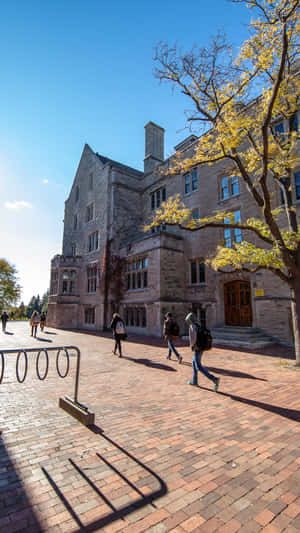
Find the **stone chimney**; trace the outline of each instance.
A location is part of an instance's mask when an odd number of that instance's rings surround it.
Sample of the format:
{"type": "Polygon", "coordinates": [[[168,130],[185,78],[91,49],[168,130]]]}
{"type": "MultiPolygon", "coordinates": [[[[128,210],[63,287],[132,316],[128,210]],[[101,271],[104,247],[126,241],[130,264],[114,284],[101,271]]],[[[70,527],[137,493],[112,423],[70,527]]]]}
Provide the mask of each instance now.
{"type": "Polygon", "coordinates": [[[145,173],[149,172],[155,167],[160,164],[164,161],[164,134],[165,130],[161,127],[157,125],[150,121],[145,126],[145,147],[144,170],[145,173]]]}

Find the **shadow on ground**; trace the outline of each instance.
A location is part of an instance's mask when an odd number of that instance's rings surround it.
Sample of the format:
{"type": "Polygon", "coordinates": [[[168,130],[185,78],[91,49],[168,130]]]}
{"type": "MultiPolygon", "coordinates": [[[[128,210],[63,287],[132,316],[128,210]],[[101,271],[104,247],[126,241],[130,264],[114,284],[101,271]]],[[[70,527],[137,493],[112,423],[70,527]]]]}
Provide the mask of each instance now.
{"type": "MultiPolygon", "coordinates": [[[[155,507],[154,501],[168,493],[167,486],[163,479],[152,470],[126,450],[106,435],[103,432],[98,426],[94,425],[89,427],[90,430],[104,439],[119,450],[125,456],[144,470],[157,481],[158,485],[157,489],[146,495],[135,485],[120,471],[99,453],[95,453],[99,460],[103,462],[130,487],[133,491],[137,493],[138,497],[130,503],[117,509],[110,500],[103,493],[86,473],[73,460],[69,458],[70,463],[74,469],[85,481],[93,490],[100,499],[110,508],[111,512],[89,524],[84,525],[61,490],[48,471],[42,466],[42,470],[46,478],[76,523],[79,528],[72,533],[92,532],[96,531],[117,520],[122,519],[129,514],[149,504],[155,507]]],[[[124,521],[124,527],[130,525],[124,521]]]]}
{"type": "MultiPolygon", "coordinates": [[[[300,422],[300,411],[298,410],[283,407],[270,404],[247,398],[242,397],[229,393],[222,392],[219,390],[217,394],[231,399],[240,403],[247,404],[251,406],[256,407],[294,421],[300,422]]],[[[193,387],[196,389],[200,389],[215,393],[212,389],[198,385],[193,387]]]]}
{"type": "Polygon", "coordinates": [[[33,510],[25,489],[22,482],[8,453],[4,441],[0,435],[0,469],[1,473],[0,496],[0,516],[4,519],[6,518],[11,521],[6,523],[3,519],[1,530],[18,531],[27,531],[31,533],[40,533],[42,528],[33,510]]]}

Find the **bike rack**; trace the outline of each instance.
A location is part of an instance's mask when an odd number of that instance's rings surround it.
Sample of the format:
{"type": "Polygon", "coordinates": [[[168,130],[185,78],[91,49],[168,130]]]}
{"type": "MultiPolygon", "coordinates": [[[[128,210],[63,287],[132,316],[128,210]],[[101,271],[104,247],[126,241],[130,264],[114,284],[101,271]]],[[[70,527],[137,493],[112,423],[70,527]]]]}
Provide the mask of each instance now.
{"type": "Polygon", "coordinates": [[[80,369],[80,365],[81,353],[78,347],[74,346],[57,346],[59,347],[35,348],[18,348],[14,349],[0,350],[0,385],[4,379],[5,363],[5,355],[10,354],[17,354],[16,363],[16,378],[19,383],[23,383],[26,378],[28,370],[28,354],[33,353],[37,353],[36,362],[36,372],[37,378],[41,381],[45,380],[48,374],[49,366],[49,352],[56,352],[56,368],[58,376],[63,379],[68,375],[70,367],[70,350],[76,353],[77,359],[73,399],[67,396],[59,399],[59,406],[87,426],[94,424],[94,413],[89,412],[88,408],[78,401],[78,393],[80,369]],[[61,372],[59,361],[62,353],[64,353],[67,361],[65,373],[61,372]],[[40,371],[40,361],[41,357],[45,357],[45,368],[43,376],[40,371]],[[24,369],[22,377],[20,374],[20,362],[24,357],[24,369]]]}

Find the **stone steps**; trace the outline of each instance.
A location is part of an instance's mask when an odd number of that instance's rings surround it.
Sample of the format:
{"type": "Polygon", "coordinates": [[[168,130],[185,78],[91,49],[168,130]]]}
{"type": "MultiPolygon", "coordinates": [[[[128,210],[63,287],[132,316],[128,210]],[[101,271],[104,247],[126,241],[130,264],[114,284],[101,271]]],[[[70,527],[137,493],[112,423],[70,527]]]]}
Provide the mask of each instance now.
{"type": "Polygon", "coordinates": [[[265,347],[275,342],[273,338],[258,328],[245,327],[231,326],[220,327],[212,329],[213,345],[218,346],[218,345],[253,349],[265,347]]]}

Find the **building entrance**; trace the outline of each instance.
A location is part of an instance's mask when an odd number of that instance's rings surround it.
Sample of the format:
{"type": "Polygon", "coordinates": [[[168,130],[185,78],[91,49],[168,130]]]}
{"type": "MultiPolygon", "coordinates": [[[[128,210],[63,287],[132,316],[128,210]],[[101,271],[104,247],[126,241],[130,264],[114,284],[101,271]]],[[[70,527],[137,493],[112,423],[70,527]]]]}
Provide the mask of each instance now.
{"type": "Polygon", "coordinates": [[[225,321],[226,325],[235,326],[252,326],[251,292],[249,281],[242,281],[238,280],[229,282],[224,285],[225,316],[225,321]]]}

